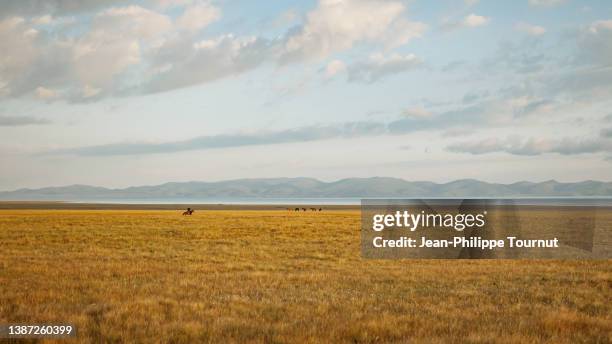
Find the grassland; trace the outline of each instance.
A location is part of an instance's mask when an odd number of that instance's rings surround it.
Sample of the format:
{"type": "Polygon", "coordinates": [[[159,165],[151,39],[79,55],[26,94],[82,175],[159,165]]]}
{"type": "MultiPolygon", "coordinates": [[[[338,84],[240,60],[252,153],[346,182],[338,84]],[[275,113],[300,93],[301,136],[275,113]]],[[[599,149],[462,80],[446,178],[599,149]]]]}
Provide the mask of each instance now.
{"type": "Polygon", "coordinates": [[[198,212],[194,217],[182,217],[178,211],[150,210],[0,210],[0,322],[72,322],[78,327],[78,342],[288,342],[501,342],[608,343],[612,341],[612,266],[611,261],[432,260],[365,260],[360,257],[359,211],[342,210],[323,212],[252,211],[220,210],[198,212]]]}

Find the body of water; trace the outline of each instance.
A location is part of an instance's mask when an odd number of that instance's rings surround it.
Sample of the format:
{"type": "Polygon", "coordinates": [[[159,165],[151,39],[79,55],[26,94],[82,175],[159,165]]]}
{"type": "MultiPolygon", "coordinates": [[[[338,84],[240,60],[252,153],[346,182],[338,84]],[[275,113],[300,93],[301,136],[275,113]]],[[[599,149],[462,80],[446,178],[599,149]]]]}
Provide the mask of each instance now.
{"type": "MultiPolygon", "coordinates": [[[[237,197],[235,198],[157,198],[135,199],[126,198],[114,199],[90,199],[66,200],[66,202],[83,203],[126,204],[203,204],[250,205],[360,205],[363,198],[259,198],[237,197]]],[[[512,198],[453,198],[448,197],[444,198],[367,198],[368,202],[373,202],[405,203],[403,200],[409,201],[406,203],[424,201],[428,203],[432,202],[436,203],[455,202],[466,200],[470,203],[477,202],[480,200],[485,201],[490,204],[502,204],[552,206],[612,206],[612,197],[603,198],[601,197],[534,197],[512,198]]]]}

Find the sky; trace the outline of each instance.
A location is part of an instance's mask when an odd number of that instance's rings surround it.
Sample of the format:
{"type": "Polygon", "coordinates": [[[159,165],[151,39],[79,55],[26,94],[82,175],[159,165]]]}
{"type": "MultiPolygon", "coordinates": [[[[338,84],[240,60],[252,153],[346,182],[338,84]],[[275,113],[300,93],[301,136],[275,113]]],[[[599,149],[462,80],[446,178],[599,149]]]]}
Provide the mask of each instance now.
{"type": "Polygon", "coordinates": [[[612,180],[612,1],[544,0],[482,1],[322,0],[315,1],[187,0],[116,1],[110,0],[25,0],[0,2],[0,190],[79,184],[116,187],[186,181],[212,181],[241,178],[311,177],[326,181],[352,177],[382,176],[439,182],[470,178],[491,182],[612,180]]]}

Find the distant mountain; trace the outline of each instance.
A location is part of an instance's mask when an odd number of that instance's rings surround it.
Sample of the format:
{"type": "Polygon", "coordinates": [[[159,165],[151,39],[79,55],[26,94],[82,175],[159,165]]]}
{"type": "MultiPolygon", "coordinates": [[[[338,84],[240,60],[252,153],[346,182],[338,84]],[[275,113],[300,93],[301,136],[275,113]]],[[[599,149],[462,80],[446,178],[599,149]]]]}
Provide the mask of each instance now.
{"type": "Polygon", "coordinates": [[[83,185],[76,185],[35,189],[22,189],[6,192],[0,192],[0,200],[65,200],[143,199],[226,198],[244,198],[248,197],[265,198],[304,198],[347,197],[355,198],[366,197],[404,197],[408,198],[429,197],[508,197],[531,196],[612,196],[612,182],[587,181],[575,183],[560,183],[553,180],[539,183],[521,182],[510,184],[497,184],[467,179],[442,184],[418,181],[414,182],[395,178],[373,177],[375,178],[352,178],[331,182],[324,182],[310,178],[243,179],[215,182],[176,182],[153,186],[143,186],[113,189],[83,185]]]}

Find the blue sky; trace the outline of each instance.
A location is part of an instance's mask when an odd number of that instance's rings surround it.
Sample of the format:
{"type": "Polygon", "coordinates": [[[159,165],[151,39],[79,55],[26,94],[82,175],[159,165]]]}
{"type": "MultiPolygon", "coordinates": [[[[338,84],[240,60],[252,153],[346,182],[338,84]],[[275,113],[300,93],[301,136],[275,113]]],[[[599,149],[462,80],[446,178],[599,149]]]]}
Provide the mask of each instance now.
{"type": "Polygon", "coordinates": [[[41,6],[37,0],[0,3],[0,37],[4,56],[0,61],[0,189],[73,184],[87,184],[117,187],[178,181],[301,176],[332,180],[349,177],[387,176],[439,182],[468,178],[507,183],[522,180],[612,180],[612,4],[607,1],[543,0],[499,1],[402,1],[398,0],[240,1],[155,0],[145,1],[52,0],[41,6]]]}

